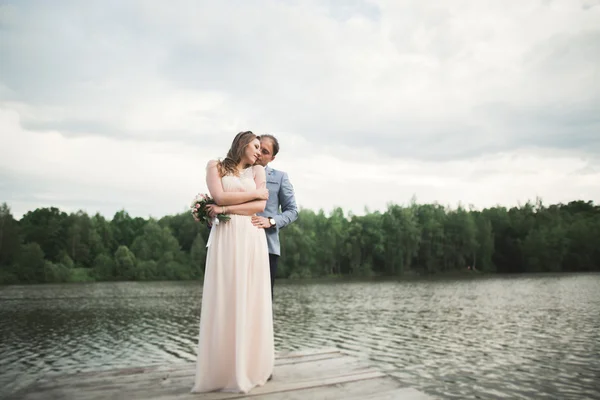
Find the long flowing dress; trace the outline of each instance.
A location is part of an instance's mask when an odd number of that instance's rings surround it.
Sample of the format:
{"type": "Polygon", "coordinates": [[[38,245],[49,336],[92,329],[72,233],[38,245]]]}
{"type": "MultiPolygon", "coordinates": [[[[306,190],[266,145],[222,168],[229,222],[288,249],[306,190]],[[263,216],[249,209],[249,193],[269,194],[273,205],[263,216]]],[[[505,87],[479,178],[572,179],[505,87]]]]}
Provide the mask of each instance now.
{"type": "MultiPolygon", "coordinates": [[[[202,298],[199,339],[195,381],[192,392],[224,391],[247,393],[254,387],[264,385],[272,373],[274,365],[274,344],[268,248],[264,230],[252,225],[250,216],[230,215],[231,219],[212,227],[209,238],[202,298]]],[[[224,191],[245,191],[256,190],[253,167],[243,171],[240,176],[224,176],[221,180],[224,191]]]]}

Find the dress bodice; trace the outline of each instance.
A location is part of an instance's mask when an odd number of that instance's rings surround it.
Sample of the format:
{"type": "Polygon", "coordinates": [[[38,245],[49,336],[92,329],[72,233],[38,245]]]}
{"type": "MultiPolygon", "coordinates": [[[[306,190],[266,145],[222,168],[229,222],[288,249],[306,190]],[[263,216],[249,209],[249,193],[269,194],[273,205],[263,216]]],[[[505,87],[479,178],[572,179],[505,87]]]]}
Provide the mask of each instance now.
{"type": "Polygon", "coordinates": [[[254,168],[250,167],[243,170],[240,174],[240,176],[226,175],[221,178],[224,191],[229,192],[240,192],[251,191],[256,189],[256,185],[254,179],[254,174],[253,169],[254,168]]]}

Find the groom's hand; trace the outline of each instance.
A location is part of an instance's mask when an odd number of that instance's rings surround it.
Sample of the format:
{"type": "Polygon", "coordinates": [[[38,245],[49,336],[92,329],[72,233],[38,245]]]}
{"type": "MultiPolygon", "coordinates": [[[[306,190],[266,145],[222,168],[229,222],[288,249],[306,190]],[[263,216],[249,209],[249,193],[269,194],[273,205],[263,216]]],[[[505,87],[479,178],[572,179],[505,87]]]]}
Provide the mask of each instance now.
{"type": "Polygon", "coordinates": [[[270,222],[269,224],[268,218],[260,216],[253,216],[252,219],[252,224],[257,227],[265,229],[270,227],[270,222]]]}

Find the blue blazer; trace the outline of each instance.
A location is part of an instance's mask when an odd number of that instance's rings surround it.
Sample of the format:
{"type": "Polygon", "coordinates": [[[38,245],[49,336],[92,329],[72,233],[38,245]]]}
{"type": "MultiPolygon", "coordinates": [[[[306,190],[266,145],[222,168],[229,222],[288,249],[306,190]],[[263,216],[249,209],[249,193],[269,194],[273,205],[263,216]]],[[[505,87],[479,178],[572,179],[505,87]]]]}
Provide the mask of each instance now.
{"type": "Polygon", "coordinates": [[[264,212],[257,214],[266,217],[273,217],[276,222],[275,227],[265,229],[269,252],[270,254],[281,255],[280,249],[279,230],[298,219],[298,212],[293,187],[286,172],[278,171],[268,166],[265,168],[266,178],[266,185],[269,192],[269,197],[264,212]]]}

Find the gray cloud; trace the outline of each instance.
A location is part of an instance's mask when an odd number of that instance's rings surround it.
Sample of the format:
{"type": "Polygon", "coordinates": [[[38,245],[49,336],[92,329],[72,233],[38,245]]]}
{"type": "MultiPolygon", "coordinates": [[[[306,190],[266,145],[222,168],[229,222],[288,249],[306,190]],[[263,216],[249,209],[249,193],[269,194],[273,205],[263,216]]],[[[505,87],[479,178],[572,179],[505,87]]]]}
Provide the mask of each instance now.
{"type": "Polygon", "coordinates": [[[185,210],[184,200],[175,205],[164,201],[158,197],[140,197],[139,193],[134,191],[120,190],[118,196],[113,195],[105,188],[91,182],[87,184],[61,176],[41,176],[34,174],[8,170],[0,167],[0,202],[5,202],[9,205],[14,216],[19,218],[28,211],[43,207],[57,207],[66,212],[75,212],[82,209],[91,215],[99,213],[110,219],[119,210],[124,209],[133,215],[161,217],[166,211],[171,214],[185,210]]]}
{"type": "Polygon", "coordinates": [[[582,8],[586,10],[588,10],[594,7],[600,6],[600,0],[583,0],[582,3],[582,8]]]}
{"type": "Polygon", "coordinates": [[[526,147],[568,148],[597,156],[600,151],[598,142],[600,31],[590,28],[592,20],[600,23],[600,14],[594,2],[585,1],[573,9],[570,24],[553,25],[553,2],[535,9],[541,21],[546,14],[548,22],[525,29],[510,42],[510,20],[522,11],[498,10],[491,4],[472,9],[461,3],[434,6],[417,2],[393,3],[361,1],[330,1],[323,3],[248,1],[235,7],[209,2],[151,3],[87,2],[85,7],[73,2],[5,2],[0,23],[2,61],[0,101],[27,105],[20,122],[25,129],[57,131],[67,137],[94,135],[130,140],[175,141],[201,146],[209,139],[221,145],[229,141],[216,136],[233,136],[237,128],[293,133],[343,156],[345,148],[363,148],[388,157],[450,160],[526,147]],[[173,117],[165,113],[161,124],[152,125],[157,112],[143,103],[151,99],[159,99],[174,90],[196,93],[198,97],[218,93],[218,100],[205,107],[193,107],[173,117]],[[148,116],[148,124],[129,121],[137,107],[148,116]],[[481,15],[482,23],[471,17],[481,15]],[[464,14],[454,8],[465,7],[464,14]]]}
{"type": "Polygon", "coordinates": [[[327,7],[328,14],[335,19],[342,21],[346,21],[351,18],[358,16],[368,18],[374,21],[379,21],[381,18],[381,10],[377,5],[369,1],[363,0],[328,0],[323,2],[327,7]]]}
{"type": "Polygon", "coordinates": [[[54,207],[58,206],[66,210],[75,211],[85,205],[89,212],[93,213],[97,210],[105,215],[110,213],[114,209],[119,207],[118,201],[113,201],[109,198],[86,196],[85,193],[94,190],[92,186],[88,187],[73,184],[62,177],[41,177],[34,175],[0,168],[0,199],[11,206],[13,214],[19,217],[28,211],[41,207],[54,207]]]}

